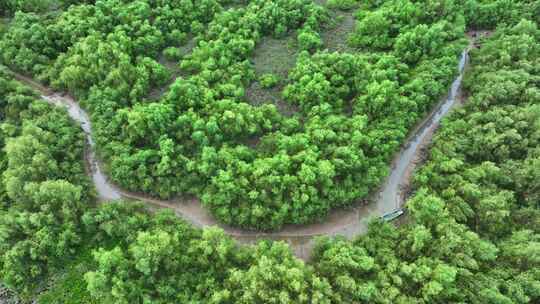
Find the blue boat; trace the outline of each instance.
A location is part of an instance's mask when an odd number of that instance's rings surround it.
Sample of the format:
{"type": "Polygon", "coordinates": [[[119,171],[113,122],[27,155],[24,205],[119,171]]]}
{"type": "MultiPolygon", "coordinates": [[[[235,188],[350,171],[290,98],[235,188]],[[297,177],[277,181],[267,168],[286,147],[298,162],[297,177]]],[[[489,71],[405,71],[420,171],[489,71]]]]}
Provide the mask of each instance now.
{"type": "Polygon", "coordinates": [[[385,214],[381,216],[381,219],[384,221],[388,222],[393,220],[404,214],[404,210],[402,209],[398,209],[391,212],[385,214]]]}

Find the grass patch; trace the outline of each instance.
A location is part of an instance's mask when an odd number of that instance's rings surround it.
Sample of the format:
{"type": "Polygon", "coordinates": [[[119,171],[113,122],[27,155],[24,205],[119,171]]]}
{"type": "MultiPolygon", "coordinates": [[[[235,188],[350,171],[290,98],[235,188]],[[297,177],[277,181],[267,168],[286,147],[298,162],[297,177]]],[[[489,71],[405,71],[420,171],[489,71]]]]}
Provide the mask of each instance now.
{"type": "Polygon", "coordinates": [[[259,106],[263,104],[274,104],[281,113],[286,116],[291,116],[298,112],[298,107],[295,106],[285,101],[282,97],[282,92],[284,85],[279,85],[272,88],[263,88],[258,81],[253,81],[249,87],[248,87],[246,96],[252,105],[259,106]]]}
{"type": "Polygon", "coordinates": [[[270,73],[275,74],[281,78],[286,79],[290,69],[294,67],[298,53],[298,49],[296,45],[296,32],[291,32],[284,38],[277,39],[272,37],[264,37],[254,50],[254,54],[251,58],[257,76],[270,73]]]}
{"type": "Polygon", "coordinates": [[[353,52],[354,48],[350,47],[347,42],[350,34],[354,32],[355,26],[354,10],[345,11],[337,10],[329,10],[331,14],[331,20],[333,20],[332,24],[326,25],[324,29],[320,32],[321,38],[323,41],[323,49],[326,49],[331,52],[353,52]]]}
{"type": "Polygon", "coordinates": [[[99,302],[91,297],[86,287],[86,283],[83,276],[86,272],[95,268],[95,263],[91,254],[92,250],[88,249],[82,252],[75,260],[67,265],[54,280],[54,284],[47,290],[37,297],[38,303],[43,304],[98,304],[99,302]]]}
{"type": "Polygon", "coordinates": [[[291,32],[286,37],[278,39],[271,37],[264,37],[257,46],[251,59],[257,77],[266,74],[275,74],[281,81],[279,84],[271,88],[264,88],[259,81],[253,81],[247,89],[246,96],[252,105],[261,105],[267,103],[273,104],[285,115],[290,116],[297,112],[297,108],[284,101],[282,97],[282,91],[290,70],[295,66],[297,57],[299,52],[297,47],[296,38],[296,32],[291,32]]]}

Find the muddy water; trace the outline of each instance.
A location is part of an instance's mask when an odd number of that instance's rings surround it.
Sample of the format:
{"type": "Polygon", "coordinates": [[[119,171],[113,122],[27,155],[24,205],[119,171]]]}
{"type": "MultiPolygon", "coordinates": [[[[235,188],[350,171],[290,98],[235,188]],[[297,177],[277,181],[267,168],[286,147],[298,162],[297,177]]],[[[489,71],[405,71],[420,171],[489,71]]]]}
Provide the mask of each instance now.
{"type": "Polygon", "coordinates": [[[441,120],[449,111],[458,99],[462,80],[463,72],[467,59],[467,51],[464,51],[461,56],[458,67],[459,69],[459,74],[452,84],[449,93],[446,98],[439,106],[436,111],[432,113],[408,142],[405,148],[401,150],[397,159],[394,161],[391,173],[384,185],[376,204],[378,213],[386,213],[399,208],[402,201],[402,195],[401,191],[406,174],[410,167],[414,162],[416,156],[421,147],[426,141],[425,139],[432,136],[433,129],[439,124],[441,120]]]}
{"type": "Polygon", "coordinates": [[[81,127],[85,134],[87,141],[87,161],[90,167],[90,171],[94,185],[98,194],[99,199],[103,201],[112,200],[116,200],[122,198],[121,192],[113,185],[108,181],[95,154],[95,143],[92,137],[92,129],[90,120],[88,114],[70,97],[60,95],[55,93],[50,95],[42,95],[42,98],[49,103],[58,106],[66,108],[69,116],[74,120],[80,123],[81,127]]]}
{"type": "Polygon", "coordinates": [[[382,186],[374,203],[364,205],[358,204],[352,208],[344,210],[333,210],[323,222],[306,225],[287,225],[280,231],[268,233],[244,230],[224,225],[216,221],[197,199],[170,200],[166,201],[122,190],[108,180],[95,153],[95,144],[92,138],[92,126],[88,115],[71,96],[53,93],[30,79],[17,75],[18,79],[25,82],[41,91],[43,99],[52,104],[66,108],[71,118],[80,123],[81,127],[84,131],[88,142],[87,157],[90,173],[101,202],[123,198],[143,201],[152,209],[168,208],[197,227],[218,226],[225,230],[228,234],[243,243],[254,243],[263,238],[277,240],[282,240],[289,243],[297,256],[304,259],[309,258],[314,242],[314,237],[323,235],[332,236],[341,235],[348,238],[352,238],[363,233],[367,230],[367,224],[371,219],[400,208],[403,200],[403,188],[407,185],[410,173],[414,167],[415,159],[422,147],[429,143],[434,130],[438,125],[440,121],[457,101],[461,85],[463,69],[467,60],[468,50],[464,50],[459,63],[459,74],[452,84],[448,96],[442,100],[436,109],[417,129],[406,145],[395,158],[390,175],[382,186]]]}

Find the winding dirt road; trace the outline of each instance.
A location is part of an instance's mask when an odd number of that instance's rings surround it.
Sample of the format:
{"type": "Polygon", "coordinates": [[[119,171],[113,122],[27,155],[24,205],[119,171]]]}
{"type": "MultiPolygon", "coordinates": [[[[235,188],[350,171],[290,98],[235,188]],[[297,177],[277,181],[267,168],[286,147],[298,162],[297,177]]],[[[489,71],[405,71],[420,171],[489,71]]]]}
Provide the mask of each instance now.
{"type": "Polygon", "coordinates": [[[442,100],[431,114],[412,131],[407,143],[396,156],[392,164],[392,171],[374,198],[374,202],[369,204],[356,203],[352,208],[332,210],[324,222],[305,225],[285,225],[282,230],[274,232],[259,232],[245,230],[228,226],[217,221],[202,205],[197,199],[177,200],[160,200],[122,190],[110,182],[102,170],[102,166],[95,153],[95,144],[92,138],[92,126],[88,115],[73,98],[68,95],[57,93],[22,75],[15,74],[16,78],[40,91],[43,99],[52,104],[66,108],[70,117],[80,123],[88,141],[87,158],[89,166],[89,171],[101,202],[125,198],[144,202],[153,209],[167,208],[172,210],[179,216],[190,222],[197,227],[217,226],[222,228],[226,233],[243,243],[253,243],[262,238],[287,241],[297,256],[303,259],[308,259],[314,244],[314,237],[324,235],[330,236],[343,235],[349,239],[366,232],[369,220],[400,208],[404,199],[404,188],[406,188],[420,152],[430,142],[434,131],[438,126],[441,120],[458,100],[464,67],[467,61],[469,47],[462,54],[458,66],[459,74],[453,82],[447,97],[442,100]]]}

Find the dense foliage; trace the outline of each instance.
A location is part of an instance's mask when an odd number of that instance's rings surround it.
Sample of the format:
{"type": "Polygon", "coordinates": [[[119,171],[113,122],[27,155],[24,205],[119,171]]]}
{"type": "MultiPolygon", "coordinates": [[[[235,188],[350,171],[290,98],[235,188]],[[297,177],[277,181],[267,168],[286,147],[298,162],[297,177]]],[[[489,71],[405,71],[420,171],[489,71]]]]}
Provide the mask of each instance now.
{"type": "Polygon", "coordinates": [[[151,303],[187,303],[191,301],[199,301],[208,296],[206,292],[222,288],[222,284],[229,268],[243,266],[247,256],[236,246],[232,240],[224,236],[222,231],[211,229],[203,231],[195,230],[179,220],[172,212],[161,213],[151,217],[139,206],[116,203],[99,208],[84,215],[83,220],[89,232],[93,237],[89,240],[101,244],[114,244],[108,248],[101,248],[93,253],[97,263],[97,269],[85,275],[90,293],[103,303],[135,303],[141,301],[151,303]]]}
{"type": "MultiPolygon", "coordinates": [[[[306,223],[325,215],[329,210],[366,196],[384,178],[390,156],[397,150],[410,129],[439,99],[455,74],[456,60],[464,46],[465,21],[472,28],[505,24],[471,54],[471,67],[466,76],[467,103],[443,122],[426,163],[415,176],[415,195],[407,202],[410,218],[401,228],[373,221],[367,234],[351,242],[337,237],[320,239],[310,265],[296,258],[283,242],[263,241],[252,247],[239,246],[218,229],[195,230],[170,212],[148,213],[142,205],[123,201],[93,207],[94,195],[83,166],[85,137],[63,109],[53,108],[27,87],[21,86],[3,66],[0,73],[0,282],[28,296],[55,274],[74,262],[86,263],[78,273],[71,270],[63,280],[77,281],[80,294],[55,298],[49,302],[128,303],[532,303],[540,302],[540,205],[540,89],[540,36],[536,1],[366,1],[357,13],[357,27],[349,39],[354,53],[327,53],[319,33],[329,18],[326,9],[306,0],[251,1],[226,8],[230,1],[200,1],[100,0],[55,2],[53,13],[37,14],[22,7],[33,1],[0,2],[9,14],[18,10],[0,41],[1,62],[75,94],[92,114],[96,141],[113,180],[127,188],[169,198],[180,193],[194,193],[224,222],[259,229],[277,228],[286,223],[306,223]],[[250,57],[264,36],[282,37],[295,32],[301,53],[286,79],[256,74],[250,57]],[[284,116],[274,105],[252,106],[244,95],[249,83],[258,80],[266,86],[283,85],[283,99],[298,108],[296,115],[284,116]],[[162,56],[194,38],[196,46],[179,62],[180,74],[158,100],[149,99],[152,89],[167,82],[175,70],[165,66],[162,56]],[[93,259],[80,258],[91,251],[93,259]]],[[[333,0],[331,5],[345,9],[354,3],[333,0]]]]}
{"type": "Polygon", "coordinates": [[[538,105],[538,62],[540,32],[532,22],[524,21],[517,26],[500,30],[479,49],[472,52],[471,69],[465,83],[470,96],[466,105],[447,118],[435,141],[429,160],[417,175],[417,192],[407,205],[410,213],[410,222],[399,228],[377,222],[371,224],[368,234],[352,242],[337,238],[320,240],[313,257],[313,266],[308,266],[294,258],[284,244],[263,242],[253,249],[237,247],[219,231],[213,229],[201,232],[191,230],[168,213],[150,217],[135,206],[113,204],[85,214],[83,221],[96,244],[110,244],[96,251],[97,269],[85,275],[91,295],[105,303],[129,303],[144,300],[159,303],[190,300],[211,303],[441,303],[455,302],[476,303],[536,303],[540,298],[540,277],[537,253],[539,244],[538,167],[539,116],[538,105]]]}
{"type": "MultiPolygon", "coordinates": [[[[445,92],[454,75],[457,59],[463,47],[464,18],[455,1],[446,1],[444,5],[407,1],[387,1],[383,6],[360,10],[357,28],[350,41],[359,51],[351,54],[318,52],[323,46],[319,32],[328,18],[327,10],[309,0],[251,1],[245,6],[224,10],[221,3],[208,0],[185,3],[181,1],[131,1],[107,0],[91,5],[72,6],[57,17],[18,13],[0,45],[4,50],[2,59],[18,69],[30,73],[76,95],[92,114],[100,153],[106,162],[111,179],[129,190],[140,191],[166,198],[181,194],[195,194],[222,222],[257,229],[275,229],[287,223],[301,224],[324,218],[328,211],[366,197],[386,175],[389,160],[399,147],[410,129],[445,92]],[[283,116],[274,105],[252,106],[245,97],[247,85],[258,78],[249,59],[258,43],[264,36],[282,37],[297,29],[297,48],[304,50],[286,82],[283,95],[287,102],[299,107],[300,111],[292,116],[283,116]],[[186,35],[195,35],[196,47],[179,63],[184,76],[178,77],[158,101],[150,102],[145,100],[155,86],[163,85],[169,78],[169,71],[159,63],[162,51],[171,58],[172,48],[186,41],[186,35]],[[399,23],[373,22],[380,17],[399,23]],[[400,9],[404,2],[408,10],[400,9]]],[[[263,79],[264,86],[272,86],[276,79],[263,79]]]]}
{"type": "Polygon", "coordinates": [[[133,303],[137,302],[160,303],[269,303],[273,302],[292,303],[328,303],[331,292],[330,284],[324,279],[318,277],[311,268],[293,256],[287,246],[283,243],[262,242],[255,248],[251,249],[239,247],[220,230],[213,228],[201,231],[192,229],[178,219],[170,212],[161,213],[151,217],[139,207],[120,204],[112,204],[86,214],[83,219],[98,244],[116,244],[108,249],[101,248],[93,253],[97,263],[97,269],[85,275],[89,292],[102,303],[133,303]]]}
{"type": "Polygon", "coordinates": [[[0,217],[0,278],[4,284],[23,295],[30,295],[50,278],[52,273],[61,272],[68,260],[80,253],[81,248],[94,251],[95,262],[85,266],[88,295],[78,295],[77,299],[86,299],[100,303],[132,303],[143,301],[154,303],[188,302],[221,303],[249,303],[274,299],[304,303],[328,303],[331,292],[330,284],[315,274],[313,269],[294,257],[285,243],[264,242],[252,249],[239,247],[219,229],[195,230],[170,212],[163,212],[153,215],[149,214],[141,204],[119,202],[107,204],[91,209],[92,191],[84,171],[83,158],[84,136],[65,111],[41,101],[33,91],[12,79],[12,75],[3,68],[0,75],[2,111],[2,142],[5,146],[1,155],[3,175],[0,183],[2,194],[0,217]],[[289,289],[275,290],[277,281],[284,286],[296,282],[289,289]],[[259,282],[256,287],[248,284],[253,279],[259,282]],[[279,271],[269,277],[268,271],[279,271]]]}
{"type": "Polygon", "coordinates": [[[67,7],[72,4],[89,3],[94,3],[96,0],[2,0],[0,3],[0,16],[8,16],[13,14],[16,12],[27,12],[42,13],[48,10],[55,10],[67,7]]]}
{"type": "Polygon", "coordinates": [[[540,301],[540,261],[537,256],[540,245],[539,173],[540,121],[540,92],[539,85],[540,31],[535,23],[523,21],[516,26],[499,30],[478,49],[471,52],[471,68],[465,82],[469,97],[466,105],[446,119],[436,137],[427,162],[416,175],[417,192],[407,203],[412,222],[399,229],[386,224],[373,223],[368,234],[353,242],[338,239],[322,241],[314,257],[314,264],[319,274],[331,282],[339,303],[535,303],[540,301]]]}
{"type": "Polygon", "coordinates": [[[493,28],[501,24],[515,24],[522,18],[526,18],[530,20],[534,20],[536,23],[540,23],[540,2],[536,0],[463,0],[464,6],[464,11],[471,27],[482,29],[493,28]]]}
{"type": "Polygon", "coordinates": [[[0,66],[0,112],[1,126],[0,131],[2,150],[0,163],[3,173],[0,180],[0,273],[2,280],[7,286],[24,291],[36,285],[43,276],[61,260],[74,253],[73,248],[81,242],[80,234],[81,230],[80,216],[91,200],[91,188],[87,179],[82,158],[85,141],[82,132],[75,123],[71,121],[64,111],[39,100],[38,96],[31,90],[13,81],[5,68],[0,66]]]}

